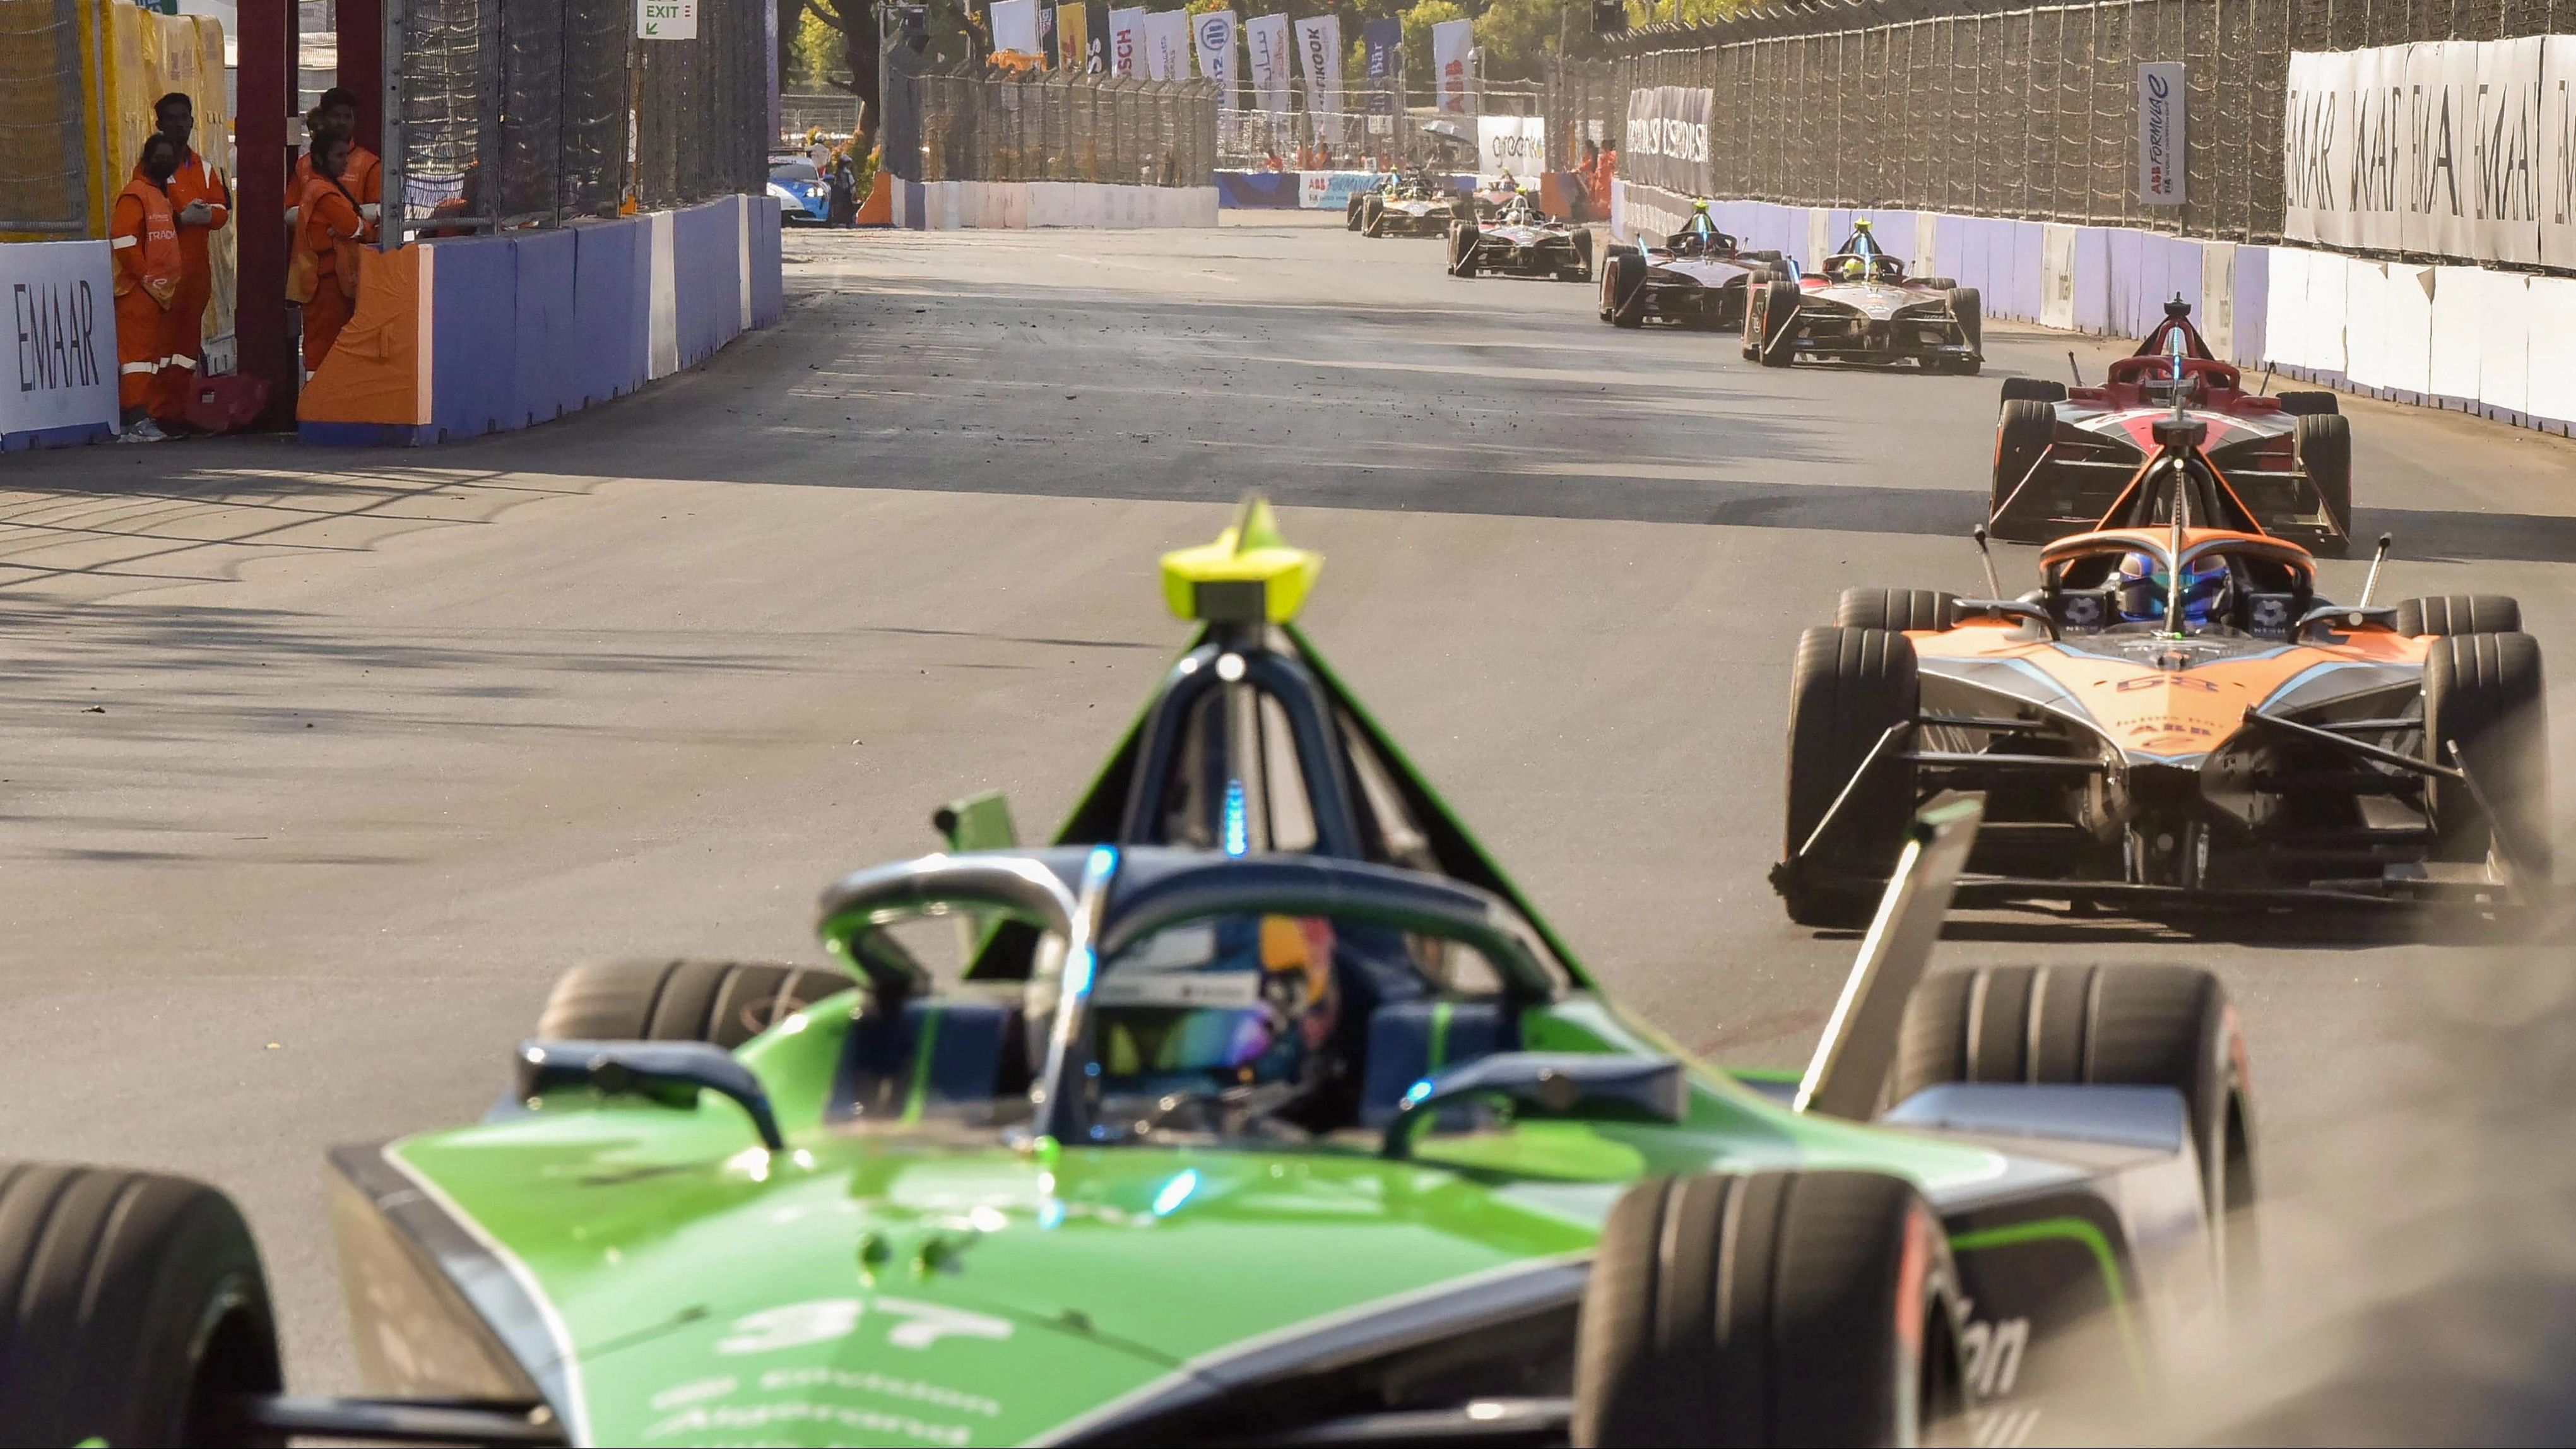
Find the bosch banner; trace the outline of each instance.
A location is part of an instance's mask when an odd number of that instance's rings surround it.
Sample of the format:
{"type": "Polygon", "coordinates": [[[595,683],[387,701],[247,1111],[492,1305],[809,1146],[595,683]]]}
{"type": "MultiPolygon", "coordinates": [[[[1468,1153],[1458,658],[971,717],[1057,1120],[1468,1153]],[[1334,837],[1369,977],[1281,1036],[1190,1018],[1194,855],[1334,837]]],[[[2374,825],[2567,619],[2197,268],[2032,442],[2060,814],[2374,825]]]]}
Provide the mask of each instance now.
{"type": "Polygon", "coordinates": [[[1395,115],[1400,109],[1404,76],[1401,21],[1393,19],[1364,21],[1362,33],[1369,96],[1366,111],[1373,115],[1395,115]]]}
{"type": "Polygon", "coordinates": [[[1711,89],[1666,86],[1634,89],[1630,92],[1626,129],[1620,150],[1619,171],[1628,179],[1686,195],[1703,196],[1710,190],[1710,117],[1714,108],[1711,89]]]}
{"type": "Polygon", "coordinates": [[[2562,38],[2529,37],[2495,42],[2430,42],[2330,53],[2292,54],[2284,132],[2284,238],[2341,247],[2490,262],[2576,267],[2576,119],[2567,96],[2576,72],[2562,38]]]}
{"type": "Polygon", "coordinates": [[[1142,7],[1111,9],[1108,13],[1108,52],[1106,59],[1108,72],[1115,76],[1136,76],[1144,71],[1143,59],[1146,48],[1145,24],[1148,11],[1142,7]]]}

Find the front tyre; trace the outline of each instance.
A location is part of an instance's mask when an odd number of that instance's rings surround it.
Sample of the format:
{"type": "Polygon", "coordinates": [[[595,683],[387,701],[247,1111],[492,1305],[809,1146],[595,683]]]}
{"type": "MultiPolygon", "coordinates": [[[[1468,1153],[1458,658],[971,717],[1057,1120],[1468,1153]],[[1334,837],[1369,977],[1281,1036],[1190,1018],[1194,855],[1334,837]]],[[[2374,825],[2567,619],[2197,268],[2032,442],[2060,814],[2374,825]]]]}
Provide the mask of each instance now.
{"type": "Polygon", "coordinates": [[[1635,251],[1614,249],[1607,258],[1602,270],[1602,319],[1619,328],[1642,328],[1645,312],[1645,283],[1649,263],[1635,251]]]}
{"type": "Polygon", "coordinates": [[[1748,336],[1757,340],[1750,343],[1759,362],[1765,367],[1786,368],[1795,360],[1796,318],[1802,302],[1802,289],[1797,283],[1774,280],[1764,284],[1758,295],[1758,305],[1748,299],[1748,314],[1755,319],[1748,327],[1748,336]]]}
{"type": "Polygon", "coordinates": [[[1559,273],[1559,280],[1587,284],[1594,279],[1595,266],[1592,233],[1588,230],[1576,230],[1569,238],[1576,265],[1559,273]]]}
{"type": "Polygon", "coordinates": [[[1919,712],[1920,686],[1914,646],[1905,634],[1884,629],[1827,626],[1807,629],[1800,639],[1793,673],[1786,774],[1783,864],[1773,875],[1792,921],[1812,927],[1851,927],[1866,924],[1886,884],[1916,805],[1916,768],[1904,759],[1902,734],[1878,750],[1892,728],[1911,725],[1919,712]],[[1818,832],[1839,799],[1842,803],[1829,828],[1818,832]]]}
{"type": "Polygon", "coordinates": [[[2425,757],[2435,765],[2461,765],[2477,786],[2438,777],[2431,783],[2432,817],[2438,859],[2475,862],[2500,855],[2520,873],[2521,883],[2544,884],[2552,875],[2546,711],[2541,652],[2531,635],[2513,632],[2450,634],[2432,640],[2424,665],[2425,757]],[[2496,813],[2490,819],[2478,800],[2480,794],[2496,813]]]}
{"type": "Polygon", "coordinates": [[[1960,330],[1961,338],[1970,351],[1969,357],[1952,365],[1953,369],[1963,375],[1975,375],[1980,369],[1983,355],[1982,338],[1982,304],[1979,289],[1953,286],[1947,289],[1947,299],[1950,310],[1960,330]]]}
{"type": "Polygon", "coordinates": [[[1452,225],[1448,243],[1449,259],[1448,270],[1451,275],[1460,278],[1473,278],[1477,271],[1476,254],[1480,244],[1480,229],[1471,223],[1459,222],[1452,225]]]}
{"type": "Polygon", "coordinates": [[[157,1174],[101,1168],[0,1162],[0,1302],[10,1306],[0,1317],[0,1444],[166,1445],[251,1442],[220,1418],[225,1399],[234,1394],[276,1393],[283,1387],[274,1317],[257,1248],[238,1210],[222,1193],[199,1182],[157,1174]]]}
{"type": "Polygon", "coordinates": [[[1993,539],[2012,542],[2043,543],[2051,541],[2050,508],[2053,498],[2048,479],[2039,473],[2044,457],[2055,438],[2057,419],[2053,404],[2023,397],[2005,400],[1999,420],[1990,490],[1988,528],[1993,539]]]}
{"type": "Polygon", "coordinates": [[[2296,419],[2296,449],[2301,468],[2315,494],[2326,525],[2320,530],[2321,540],[2341,544],[2347,551],[2352,534],[2351,477],[2351,438],[2349,421],[2338,414],[2312,414],[2296,419]]]}
{"type": "Polygon", "coordinates": [[[1959,1408],[1958,1289],[1941,1224],[1913,1186],[1899,1177],[1872,1172],[1780,1170],[1647,1179],[1621,1198],[1605,1223],[1577,1327],[1572,1443],[1579,1446],[1902,1445],[1919,1443],[1959,1408]]]}

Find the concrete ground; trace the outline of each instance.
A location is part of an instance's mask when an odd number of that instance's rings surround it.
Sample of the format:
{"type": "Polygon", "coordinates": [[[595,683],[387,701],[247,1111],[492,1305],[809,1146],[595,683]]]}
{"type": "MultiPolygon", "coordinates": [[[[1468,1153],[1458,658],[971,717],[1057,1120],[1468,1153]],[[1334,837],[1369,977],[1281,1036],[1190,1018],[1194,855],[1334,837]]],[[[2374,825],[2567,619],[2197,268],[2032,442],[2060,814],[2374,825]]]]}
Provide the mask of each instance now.
{"type": "MultiPolygon", "coordinates": [[[[640,396],[535,430],[418,452],[323,452],[273,440],[83,450],[0,460],[0,614],[14,640],[0,693],[1,1155],[79,1157],[193,1172],[238,1194],[264,1237],[299,1388],[353,1387],[323,1214],[321,1149],[470,1119],[489,1102],[554,975],[581,958],[653,952],[811,958],[808,905],[834,873],[931,846],[929,809],[965,791],[1005,787],[1031,830],[1066,808],[1183,634],[1152,585],[1157,552],[1211,537],[1247,489],[1276,499],[1290,535],[1331,559],[1306,618],[1313,634],[1606,980],[1682,1040],[1745,1064],[1795,1064],[1825,1017],[1853,944],[1790,927],[1762,878],[1779,848],[1779,764],[1791,643],[1853,582],[1971,588],[1999,374],[2096,375],[2117,347],[1997,325],[1984,379],[1767,371],[1739,362],[1731,338],[1603,327],[1590,288],[1445,277],[1437,242],[1369,241],[1306,217],[1233,216],[1215,232],[790,235],[787,322],[640,396]]],[[[2415,987],[2477,956],[2476,947],[2401,941],[2196,941],[2135,928],[1988,919],[1955,928],[1946,959],[2188,959],[2225,972],[2251,1035],[2274,1183],[2296,1186],[2308,1144],[2427,1065],[2415,987]]],[[[2385,593],[2513,592],[2547,644],[2576,637],[2576,445],[2440,414],[2353,401],[2359,527],[2399,538],[2385,593]]],[[[2327,565],[2331,588],[2357,589],[2360,563],[2327,565]]]]}

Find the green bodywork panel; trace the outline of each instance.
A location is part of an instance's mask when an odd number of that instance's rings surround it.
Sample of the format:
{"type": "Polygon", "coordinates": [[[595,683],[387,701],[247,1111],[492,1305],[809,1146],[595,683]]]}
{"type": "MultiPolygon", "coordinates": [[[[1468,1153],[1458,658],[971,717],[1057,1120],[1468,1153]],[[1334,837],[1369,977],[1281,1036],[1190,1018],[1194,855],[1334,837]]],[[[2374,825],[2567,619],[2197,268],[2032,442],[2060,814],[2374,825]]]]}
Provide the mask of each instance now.
{"type": "MultiPolygon", "coordinates": [[[[1349,1133],[1307,1144],[1230,1147],[1149,1144],[1066,1151],[1052,1160],[1005,1146],[998,1131],[938,1118],[875,1128],[823,1122],[856,994],[820,1003],[740,1049],[771,1094],[792,1150],[760,1151],[738,1107],[709,1093],[689,1112],[567,1093],[522,1118],[413,1137],[387,1150],[525,1268],[572,1342],[583,1437],[605,1443],[1007,1444],[1044,1436],[1233,1345],[1426,1290],[1587,1254],[1620,1191],[1648,1173],[1795,1165],[1868,1167],[1905,1174],[1929,1188],[1990,1175],[1998,1159],[1978,1148],[1790,1114],[1711,1069],[1694,1068],[1691,1107],[1682,1125],[1529,1120],[1474,1134],[1425,1136],[1409,1162],[1380,1158],[1375,1134],[1349,1133]]],[[[1596,999],[1576,994],[1523,1018],[1531,1050],[1653,1050],[1657,1045],[1596,999]]]]}

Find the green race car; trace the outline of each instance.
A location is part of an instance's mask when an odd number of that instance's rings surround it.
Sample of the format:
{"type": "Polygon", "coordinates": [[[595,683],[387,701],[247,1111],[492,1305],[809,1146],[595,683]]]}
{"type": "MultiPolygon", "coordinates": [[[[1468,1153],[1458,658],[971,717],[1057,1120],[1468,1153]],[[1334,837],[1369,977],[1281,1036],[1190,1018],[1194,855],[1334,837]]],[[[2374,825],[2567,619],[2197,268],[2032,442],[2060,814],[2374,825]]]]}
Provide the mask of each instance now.
{"type": "Polygon", "coordinates": [[[2079,1375],[2151,1384],[2159,1343],[2217,1322],[2253,1181],[2244,1049],[2222,991],[2192,968],[2003,967],[1921,974],[1978,813],[1973,801],[1925,817],[1903,858],[1813,1063],[1799,1078],[1732,1075],[1695,1060],[1607,998],[1292,624],[1321,560],[1285,545],[1258,504],[1214,545],[1166,557],[1166,596],[1201,629],[1051,847],[1017,848],[996,799],[940,812],[956,850],[848,875],[820,903],[825,969],[690,962],[583,968],[564,980],[485,1123],[332,1153],[341,1262],[367,1399],[285,1395],[259,1256],[236,1210],[202,1184],[106,1168],[0,1165],[0,1443],[280,1443],[288,1435],[420,1443],[1901,1443],[1952,1430],[1989,1443],[2029,1437],[2049,1386],[2079,1375]]]}

